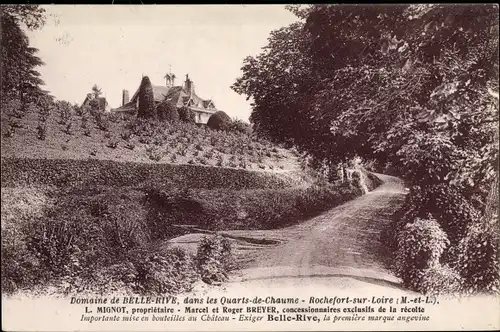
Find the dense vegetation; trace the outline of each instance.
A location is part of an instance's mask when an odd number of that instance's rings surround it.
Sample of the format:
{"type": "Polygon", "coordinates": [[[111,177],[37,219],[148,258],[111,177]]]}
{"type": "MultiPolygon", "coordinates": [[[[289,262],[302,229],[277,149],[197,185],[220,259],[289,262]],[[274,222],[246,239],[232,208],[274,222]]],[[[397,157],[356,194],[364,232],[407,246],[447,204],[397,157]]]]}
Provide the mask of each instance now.
{"type": "Polygon", "coordinates": [[[143,76],[139,89],[138,98],[138,112],[137,116],[141,118],[150,118],[155,117],[155,104],[152,85],[148,76],[143,76]]]}
{"type": "Polygon", "coordinates": [[[271,33],[268,44],[260,55],[245,58],[242,75],[233,85],[234,90],[253,100],[252,120],[255,131],[276,141],[294,146],[311,156],[315,165],[335,170],[338,164],[357,156],[376,164],[380,171],[389,170],[405,178],[411,186],[405,205],[391,235],[391,243],[396,253],[398,274],[408,286],[423,292],[449,291],[483,291],[498,292],[500,288],[498,206],[498,8],[493,5],[389,5],[385,6],[333,5],[288,6],[299,17],[299,21],[271,33]],[[409,248],[418,252],[417,256],[407,255],[409,248]]]}
{"type": "MultiPolygon", "coordinates": [[[[187,290],[200,278],[206,282],[221,282],[234,266],[228,244],[223,239],[202,241],[196,257],[164,244],[165,240],[185,234],[187,225],[214,231],[237,229],[273,229],[293,224],[363,194],[357,181],[333,184],[317,183],[306,186],[285,187],[270,189],[271,182],[258,182],[264,187],[237,188],[223,187],[222,181],[230,181],[225,175],[215,183],[198,178],[198,186],[192,184],[196,179],[183,181],[178,171],[164,182],[153,178],[148,182],[120,181],[103,182],[99,170],[111,176],[114,172],[106,172],[112,165],[86,168],[85,162],[61,161],[59,167],[48,169],[52,161],[47,160],[40,172],[45,172],[49,181],[53,180],[56,172],[61,170],[67,182],[33,183],[29,186],[6,186],[2,178],[2,290],[8,292],[27,290],[44,291],[50,285],[57,291],[75,292],[88,291],[110,292],[127,290],[141,294],[181,292],[187,290]],[[78,170],[78,164],[83,167],[79,174],[80,181],[69,176],[68,170],[78,170]],[[85,177],[96,177],[95,181],[85,181],[85,177]]],[[[1,166],[7,168],[9,181],[33,178],[34,167],[19,168],[19,163],[3,161],[1,166]],[[19,176],[12,176],[17,171],[19,176]]],[[[134,166],[127,173],[154,170],[134,166]]],[[[115,175],[124,177],[114,166],[115,175]]],[[[199,167],[206,173],[210,168],[199,167]]],[[[249,172],[234,170],[235,174],[249,172]]]]}

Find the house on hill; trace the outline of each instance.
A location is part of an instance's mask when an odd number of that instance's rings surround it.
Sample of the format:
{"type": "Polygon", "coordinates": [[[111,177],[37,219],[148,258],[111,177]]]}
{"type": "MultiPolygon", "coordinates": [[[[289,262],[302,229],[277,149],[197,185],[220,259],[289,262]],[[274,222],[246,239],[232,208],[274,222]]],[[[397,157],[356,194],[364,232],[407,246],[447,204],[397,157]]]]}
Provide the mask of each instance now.
{"type": "Polygon", "coordinates": [[[94,95],[92,93],[88,93],[84,101],[81,106],[82,108],[86,107],[90,107],[90,102],[95,99],[98,103],[98,108],[99,110],[104,112],[106,111],[110,111],[110,109],[105,97],[94,97],[94,95]]]}
{"type": "MultiPolygon", "coordinates": [[[[214,103],[211,99],[204,99],[198,96],[195,91],[194,85],[187,73],[184,84],[181,86],[175,86],[175,74],[169,73],[164,76],[165,80],[165,85],[152,85],[155,104],[157,105],[165,101],[166,101],[178,108],[186,107],[194,111],[196,124],[206,124],[211,115],[218,111],[214,103]]],[[[114,112],[125,112],[134,113],[138,110],[139,97],[139,87],[130,100],[128,90],[123,90],[122,95],[122,106],[111,111],[114,112]]]]}

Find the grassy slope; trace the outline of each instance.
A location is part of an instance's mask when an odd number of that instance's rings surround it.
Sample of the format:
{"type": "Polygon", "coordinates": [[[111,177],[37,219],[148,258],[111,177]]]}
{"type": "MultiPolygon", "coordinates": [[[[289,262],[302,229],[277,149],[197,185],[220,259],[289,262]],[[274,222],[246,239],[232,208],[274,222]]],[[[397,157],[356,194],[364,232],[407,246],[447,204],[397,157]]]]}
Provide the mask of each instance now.
{"type": "Polygon", "coordinates": [[[82,127],[82,116],[71,114],[71,134],[64,132],[68,124],[61,124],[60,114],[52,113],[46,121],[46,139],[41,141],[38,137],[38,116],[36,112],[28,113],[21,119],[2,113],[1,125],[2,136],[1,145],[2,157],[64,159],[85,159],[92,158],[125,162],[186,164],[227,167],[251,170],[262,170],[278,172],[300,169],[296,155],[290,151],[273,145],[263,140],[257,140],[244,134],[216,132],[190,125],[165,126],[160,134],[153,135],[145,129],[142,136],[133,135],[126,141],[122,135],[128,133],[127,124],[132,120],[123,116],[111,118],[108,131],[100,130],[94,117],[89,116],[88,125],[90,136],[86,136],[82,127]],[[9,124],[15,122],[19,124],[12,137],[6,137],[9,124]],[[152,153],[162,157],[157,161],[151,158],[152,153]],[[110,142],[117,142],[116,148],[110,147],[110,142]]]}
{"type": "MultiPolygon", "coordinates": [[[[297,156],[292,152],[243,134],[230,134],[212,131],[185,124],[175,126],[163,125],[161,130],[138,126],[137,135],[124,139],[131,119],[113,119],[108,130],[99,129],[94,117],[88,119],[89,137],[81,127],[82,117],[75,114],[71,116],[72,129],[70,134],[64,132],[66,125],[59,123],[60,117],[56,113],[48,118],[45,141],[38,138],[38,113],[27,114],[19,119],[2,113],[2,138],[1,142],[2,170],[8,170],[7,178],[2,174],[2,234],[8,238],[2,242],[2,252],[7,254],[8,264],[2,263],[2,274],[7,273],[6,283],[13,289],[58,283],[68,273],[57,269],[64,266],[77,276],[69,282],[78,285],[88,277],[105,282],[104,288],[108,288],[108,280],[129,274],[113,270],[117,266],[142,265],[143,254],[131,255],[138,250],[151,252],[167,239],[183,234],[187,231],[173,226],[177,224],[192,225],[213,230],[274,228],[300,221],[361,194],[361,190],[349,184],[312,185],[312,178],[300,171],[297,156]],[[12,120],[18,124],[12,137],[4,137],[12,120]],[[284,178],[292,178],[285,187],[280,184],[284,178]],[[23,269],[8,268],[21,262],[23,269]],[[110,142],[118,142],[117,147],[110,147],[110,142]],[[28,250],[29,243],[39,246],[28,250]],[[159,160],[152,160],[153,155],[161,156],[159,160]],[[75,268],[72,264],[75,260],[80,263],[75,268]],[[73,247],[66,247],[69,238],[73,247]],[[141,258],[136,262],[129,256],[141,258]],[[45,235],[48,230],[50,238],[45,235]]],[[[147,285],[135,271],[135,276],[132,282],[156,292],[155,287],[147,285]]],[[[172,273],[175,283],[186,278],[183,271],[172,273]]],[[[164,267],[173,266],[168,258],[164,267]]],[[[152,266],[152,273],[156,273],[156,267],[152,266]]]]}

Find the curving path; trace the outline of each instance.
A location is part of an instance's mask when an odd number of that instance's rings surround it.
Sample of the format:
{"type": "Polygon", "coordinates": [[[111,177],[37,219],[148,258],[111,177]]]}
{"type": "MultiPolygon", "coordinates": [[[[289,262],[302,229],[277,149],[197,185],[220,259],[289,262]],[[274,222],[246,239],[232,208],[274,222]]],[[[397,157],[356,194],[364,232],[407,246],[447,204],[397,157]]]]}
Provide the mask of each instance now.
{"type": "Polygon", "coordinates": [[[399,179],[391,176],[376,174],[384,183],[373,191],[367,194],[328,211],[303,223],[282,229],[266,231],[234,231],[226,233],[235,236],[257,237],[281,241],[279,245],[255,245],[240,243],[236,245],[238,258],[243,268],[238,281],[267,278],[341,275],[374,279],[390,282],[398,282],[388,270],[389,255],[382,242],[382,231],[390,221],[390,217],[402,203],[405,192],[403,182],[399,179]]]}

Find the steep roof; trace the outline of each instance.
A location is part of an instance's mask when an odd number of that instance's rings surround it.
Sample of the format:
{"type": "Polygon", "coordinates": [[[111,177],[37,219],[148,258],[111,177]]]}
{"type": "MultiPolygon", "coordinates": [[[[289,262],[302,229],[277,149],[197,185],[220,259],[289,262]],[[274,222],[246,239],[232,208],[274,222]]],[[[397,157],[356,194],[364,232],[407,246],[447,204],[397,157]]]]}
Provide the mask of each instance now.
{"type": "MultiPolygon", "coordinates": [[[[205,100],[198,96],[194,91],[191,93],[183,86],[175,86],[171,87],[159,85],[152,85],[153,93],[155,102],[160,102],[167,101],[173,104],[177,107],[188,106],[189,103],[194,107],[201,108],[208,108],[211,104],[215,109],[215,106],[212,100],[205,100]]],[[[136,104],[139,92],[139,87],[132,97],[129,103],[120,107],[114,110],[124,110],[129,108],[136,104]]]]}
{"type": "MultiPolygon", "coordinates": [[[[169,87],[166,86],[152,85],[153,93],[154,97],[154,101],[159,102],[163,101],[169,92],[169,87]]],[[[139,87],[136,92],[134,94],[131,100],[131,101],[135,101],[137,97],[138,99],[139,87]]]]}

